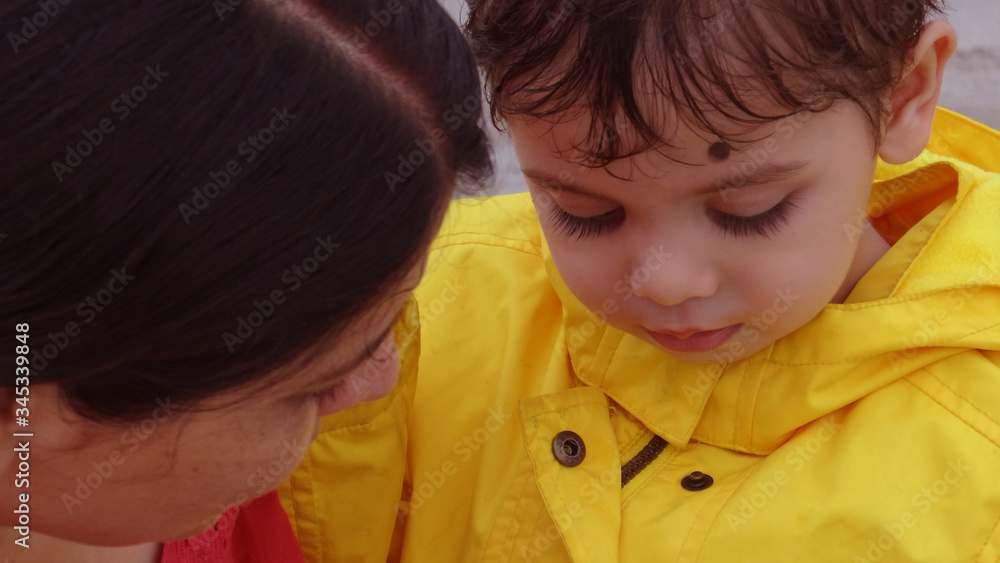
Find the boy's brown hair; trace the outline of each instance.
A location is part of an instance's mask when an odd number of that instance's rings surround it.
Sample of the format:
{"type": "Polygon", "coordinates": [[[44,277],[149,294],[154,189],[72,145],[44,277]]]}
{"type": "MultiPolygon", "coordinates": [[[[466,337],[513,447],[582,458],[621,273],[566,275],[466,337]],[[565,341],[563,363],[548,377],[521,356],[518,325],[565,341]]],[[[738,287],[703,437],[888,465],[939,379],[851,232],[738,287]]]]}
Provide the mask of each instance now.
{"type": "Polygon", "coordinates": [[[649,91],[661,97],[675,115],[693,128],[733,143],[725,124],[760,125],[804,111],[817,112],[827,109],[838,100],[853,100],[867,116],[874,137],[879,138],[892,107],[887,98],[902,77],[909,52],[930,16],[943,10],[943,0],[532,0],[471,0],[466,30],[485,74],[493,119],[498,125],[505,115],[549,117],[569,111],[586,111],[593,117],[585,146],[577,147],[598,166],[648,150],[671,146],[662,107],[648,105],[649,91]]]}

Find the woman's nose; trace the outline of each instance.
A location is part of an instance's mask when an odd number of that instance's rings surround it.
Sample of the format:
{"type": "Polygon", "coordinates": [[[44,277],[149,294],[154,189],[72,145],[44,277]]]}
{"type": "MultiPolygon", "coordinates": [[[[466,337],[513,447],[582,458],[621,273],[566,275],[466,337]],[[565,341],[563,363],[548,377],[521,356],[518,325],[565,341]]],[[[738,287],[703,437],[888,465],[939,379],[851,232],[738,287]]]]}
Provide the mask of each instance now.
{"type": "Polygon", "coordinates": [[[718,290],[719,276],[708,257],[696,251],[675,250],[666,253],[661,245],[657,248],[651,247],[648,251],[637,256],[630,277],[631,287],[636,296],[647,298],[661,305],[677,305],[689,299],[710,297],[718,290]]]}

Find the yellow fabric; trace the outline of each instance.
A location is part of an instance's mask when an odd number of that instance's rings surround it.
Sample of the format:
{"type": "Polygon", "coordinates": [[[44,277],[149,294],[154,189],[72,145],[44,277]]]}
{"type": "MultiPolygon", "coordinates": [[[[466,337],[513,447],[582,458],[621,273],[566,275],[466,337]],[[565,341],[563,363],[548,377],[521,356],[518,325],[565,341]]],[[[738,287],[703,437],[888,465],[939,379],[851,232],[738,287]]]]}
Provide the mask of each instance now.
{"type": "Polygon", "coordinates": [[[350,441],[331,443],[324,434],[281,494],[309,561],[585,561],[602,562],[863,561],[994,562],[1000,559],[1000,173],[1000,134],[942,109],[928,151],[905,167],[880,164],[869,211],[877,230],[898,243],[863,278],[844,304],[831,304],[805,326],[749,358],[726,364],[685,364],[603,323],[571,296],[553,265],[527,194],[455,202],[431,253],[427,274],[416,294],[421,310],[419,377],[409,412],[401,392],[382,405],[396,422],[408,413],[405,429],[362,425],[350,441]],[[567,429],[579,434],[586,446],[585,460],[577,467],[563,467],[552,454],[552,437],[567,429]],[[623,488],[620,469],[656,435],[669,442],[665,449],[623,488]],[[696,470],[711,475],[715,484],[702,491],[684,490],[680,481],[696,470]]]}
{"type": "Polygon", "coordinates": [[[407,434],[406,421],[413,398],[420,347],[419,318],[416,301],[411,298],[393,329],[399,351],[400,379],[388,397],[324,417],[319,435],[292,476],[278,487],[279,497],[302,547],[306,561],[384,561],[389,551],[404,477],[407,434]]]}

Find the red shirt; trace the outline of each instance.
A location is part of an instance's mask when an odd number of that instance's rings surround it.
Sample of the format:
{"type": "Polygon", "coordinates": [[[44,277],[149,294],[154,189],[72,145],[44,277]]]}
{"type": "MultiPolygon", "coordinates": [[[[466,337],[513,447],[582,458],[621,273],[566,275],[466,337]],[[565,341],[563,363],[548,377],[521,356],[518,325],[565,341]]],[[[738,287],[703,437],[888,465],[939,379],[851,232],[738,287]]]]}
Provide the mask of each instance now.
{"type": "Polygon", "coordinates": [[[212,528],[195,537],[164,544],[161,563],[304,563],[304,557],[276,492],[272,492],[251,501],[242,507],[236,505],[224,513],[212,528]]]}

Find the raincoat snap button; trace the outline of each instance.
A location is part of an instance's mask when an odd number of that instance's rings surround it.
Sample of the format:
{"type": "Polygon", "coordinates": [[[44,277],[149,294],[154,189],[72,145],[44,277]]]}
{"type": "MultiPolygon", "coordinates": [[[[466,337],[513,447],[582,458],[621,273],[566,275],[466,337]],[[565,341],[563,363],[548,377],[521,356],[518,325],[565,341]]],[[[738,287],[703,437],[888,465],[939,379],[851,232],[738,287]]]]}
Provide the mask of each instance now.
{"type": "Polygon", "coordinates": [[[574,467],[580,464],[584,460],[586,453],[585,443],[579,435],[571,431],[562,431],[555,436],[552,442],[552,449],[554,456],[559,463],[566,467],[574,467]]]}
{"type": "Polygon", "coordinates": [[[688,491],[698,491],[706,489],[714,484],[714,479],[710,476],[699,471],[695,471],[682,479],[681,486],[688,491]]]}

